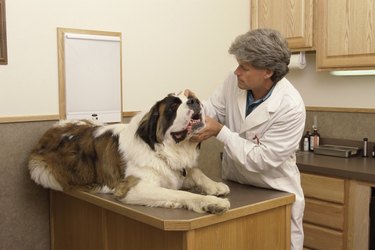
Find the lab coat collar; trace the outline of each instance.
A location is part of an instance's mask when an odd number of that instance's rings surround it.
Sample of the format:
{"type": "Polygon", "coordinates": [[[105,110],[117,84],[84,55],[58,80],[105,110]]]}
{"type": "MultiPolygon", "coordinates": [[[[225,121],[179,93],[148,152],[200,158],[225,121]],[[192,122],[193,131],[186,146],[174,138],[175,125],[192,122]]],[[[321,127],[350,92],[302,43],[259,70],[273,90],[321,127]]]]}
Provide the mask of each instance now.
{"type": "Polygon", "coordinates": [[[272,113],[274,113],[279,106],[281,101],[281,97],[280,96],[282,92],[285,87],[287,80],[284,78],[278,82],[275,86],[273,91],[270,97],[261,104],[255,109],[245,118],[245,111],[246,99],[247,91],[243,90],[238,99],[238,104],[241,109],[241,114],[244,119],[243,123],[240,130],[240,134],[244,132],[262,124],[270,119],[272,113]]]}
{"type": "Polygon", "coordinates": [[[247,93],[247,91],[238,88],[239,94],[238,92],[238,97],[237,101],[239,110],[242,118],[243,118],[244,121],[246,117],[245,111],[246,112],[247,93]]]}

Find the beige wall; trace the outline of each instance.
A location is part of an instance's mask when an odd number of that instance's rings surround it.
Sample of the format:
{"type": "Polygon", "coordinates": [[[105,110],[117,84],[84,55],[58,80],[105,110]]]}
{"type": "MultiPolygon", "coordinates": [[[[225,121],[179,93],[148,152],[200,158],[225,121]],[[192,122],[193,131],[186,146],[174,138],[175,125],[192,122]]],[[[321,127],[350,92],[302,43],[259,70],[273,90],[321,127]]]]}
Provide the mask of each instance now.
{"type": "MultiPolygon", "coordinates": [[[[170,0],[150,1],[110,0],[106,1],[92,0],[37,0],[33,1],[21,0],[7,1],[7,24],[9,65],[0,66],[0,116],[58,115],[58,85],[56,27],[62,27],[114,31],[121,32],[123,41],[123,111],[140,110],[150,106],[164,94],[186,88],[191,88],[203,99],[207,98],[216,86],[222,82],[225,76],[237,63],[227,52],[228,47],[235,37],[249,29],[249,0],[210,0],[200,1],[170,0]]],[[[308,66],[305,70],[291,71],[288,77],[299,90],[308,106],[348,107],[375,108],[372,95],[375,91],[375,76],[355,77],[334,77],[325,72],[315,72],[315,54],[308,54],[308,66]]]]}
{"type": "Polygon", "coordinates": [[[304,70],[291,70],[287,77],[300,92],[305,102],[305,106],[330,107],[359,108],[370,108],[375,109],[375,101],[374,97],[375,89],[375,76],[333,76],[328,72],[316,72],[315,68],[316,66],[315,53],[306,54],[307,66],[304,70]]]}
{"type": "Polygon", "coordinates": [[[163,95],[189,87],[204,98],[208,97],[217,83],[222,81],[230,68],[234,66],[234,59],[226,53],[232,40],[237,34],[245,32],[249,29],[249,0],[187,0],[136,0],[108,0],[104,1],[94,0],[9,0],[6,6],[8,45],[8,66],[0,66],[0,116],[21,115],[58,115],[58,81],[56,27],[100,30],[121,32],[123,43],[123,99],[124,111],[140,110],[151,105],[163,95]]]}

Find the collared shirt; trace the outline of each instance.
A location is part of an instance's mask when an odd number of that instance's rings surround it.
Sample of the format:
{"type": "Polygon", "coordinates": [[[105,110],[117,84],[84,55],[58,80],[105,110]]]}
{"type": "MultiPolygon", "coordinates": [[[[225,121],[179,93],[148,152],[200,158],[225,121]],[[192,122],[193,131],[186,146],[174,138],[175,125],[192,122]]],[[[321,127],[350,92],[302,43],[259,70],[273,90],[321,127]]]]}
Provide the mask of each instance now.
{"type": "Polygon", "coordinates": [[[246,112],[246,116],[247,116],[257,107],[268,98],[270,97],[274,88],[275,84],[272,87],[264,97],[260,99],[254,101],[254,98],[251,90],[248,90],[247,93],[247,97],[246,112]]]}

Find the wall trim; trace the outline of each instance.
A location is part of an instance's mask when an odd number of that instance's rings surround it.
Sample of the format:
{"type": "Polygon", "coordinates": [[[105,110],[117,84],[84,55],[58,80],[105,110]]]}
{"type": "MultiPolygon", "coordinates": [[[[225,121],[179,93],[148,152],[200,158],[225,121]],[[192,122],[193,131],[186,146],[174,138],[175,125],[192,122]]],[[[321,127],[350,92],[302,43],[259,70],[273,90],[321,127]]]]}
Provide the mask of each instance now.
{"type": "Polygon", "coordinates": [[[135,116],[136,114],[140,112],[141,111],[127,111],[129,112],[124,112],[122,113],[124,118],[125,116],[127,118],[135,116]]]}
{"type": "Polygon", "coordinates": [[[375,108],[349,108],[331,107],[322,107],[310,106],[306,106],[306,111],[326,112],[333,112],[352,113],[375,113],[375,108]]]}
{"type": "MultiPolygon", "coordinates": [[[[19,116],[0,116],[0,124],[3,123],[30,122],[37,121],[56,121],[60,120],[60,116],[57,114],[53,115],[41,115],[19,116]]],[[[306,111],[323,112],[330,112],[353,113],[366,113],[375,114],[375,107],[374,109],[370,108],[350,108],[328,107],[306,106],[306,111]]],[[[122,112],[122,117],[125,118],[130,118],[134,116],[141,111],[125,111],[127,112],[122,112]]]]}
{"type": "Polygon", "coordinates": [[[0,123],[12,123],[23,122],[42,121],[55,121],[59,120],[59,115],[57,114],[55,115],[39,115],[21,116],[4,116],[0,117],[0,123]]]}
{"type": "MultiPolygon", "coordinates": [[[[56,114],[54,115],[39,115],[19,116],[0,116],[0,124],[3,123],[12,123],[25,122],[44,121],[56,121],[60,120],[60,115],[56,114]]],[[[126,118],[130,118],[136,115],[139,111],[128,111],[126,112],[122,112],[122,117],[126,118]]]]}

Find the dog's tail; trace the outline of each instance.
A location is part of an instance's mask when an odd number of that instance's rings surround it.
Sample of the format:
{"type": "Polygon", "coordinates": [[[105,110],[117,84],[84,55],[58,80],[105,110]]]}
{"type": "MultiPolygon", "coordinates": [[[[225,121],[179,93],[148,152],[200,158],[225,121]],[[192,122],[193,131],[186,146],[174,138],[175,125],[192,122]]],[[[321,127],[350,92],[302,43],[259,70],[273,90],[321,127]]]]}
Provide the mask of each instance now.
{"type": "Polygon", "coordinates": [[[59,182],[56,179],[54,175],[48,165],[45,161],[42,156],[36,153],[32,153],[29,158],[28,166],[30,173],[31,179],[35,181],[38,184],[46,188],[50,188],[55,190],[62,191],[63,189],[59,182]]]}

